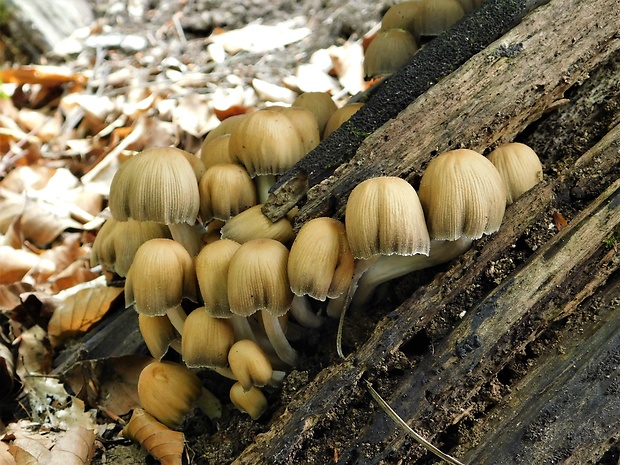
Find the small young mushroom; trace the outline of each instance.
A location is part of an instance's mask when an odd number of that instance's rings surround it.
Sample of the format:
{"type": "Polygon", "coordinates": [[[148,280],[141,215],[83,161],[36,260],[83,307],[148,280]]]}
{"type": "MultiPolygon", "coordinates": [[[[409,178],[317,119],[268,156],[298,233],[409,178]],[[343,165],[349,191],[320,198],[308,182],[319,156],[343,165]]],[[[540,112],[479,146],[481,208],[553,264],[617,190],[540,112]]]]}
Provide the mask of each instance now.
{"type": "Polygon", "coordinates": [[[229,395],[232,402],[239,410],[249,415],[252,419],[256,420],[264,413],[268,406],[267,399],[260,389],[254,386],[246,391],[241,384],[237,382],[231,387],[229,395]]]}
{"type": "Polygon", "coordinates": [[[364,57],[364,73],[365,79],[372,79],[385,76],[390,75],[409,62],[411,58],[418,50],[418,46],[412,34],[408,31],[404,29],[390,29],[379,31],[366,50],[364,57]]]}
{"type": "Polygon", "coordinates": [[[331,96],[324,92],[304,92],[295,99],[292,104],[293,107],[302,107],[311,111],[314,115],[318,124],[320,134],[323,134],[326,124],[333,113],[337,110],[337,106],[331,96]]]}
{"type": "Polygon", "coordinates": [[[214,138],[204,141],[201,147],[200,154],[200,158],[204,165],[206,170],[210,168],[210,167],[220,163],[232,163],[235,161],[230,157],[229,146],[230,134],[223,134],[214,138]]]}
{"type": "Polygon", "coordinates": [[[506,201],[508,205],[512,204],[518,197],[530,189],[542,180],[543,176],[542,164],[533,149],[524,144],[515,142],[501,145],[495,148],[487,157],[498,170],[505,184],[507,194],[506,201]]]}
{"type": "Polygon", "coordinates": [[[227,368],[228,353],[234,342],[235,338],[233,326],[227,319],[215,318],[208,314],[204,307],[198,307],[187,316],[182,337],[182,352],[183,360],[189,368],[227,368]]]}
{"type": "Polygon", "coordinates": [[[169,239],[152,239],[145,242],[138,248],[131,266],[127,275],[125,286],[125,296],[126,308],[135,303],[136,312],[152,316],[168,315],[172,323],[179,333],[183,333],[183,325],[186,315],[181,306],[181,302],[184,297],[197,302],[197,284],[193,260],[185,248],[179,243],[169,239]]]}
{"type": "Polygon", "coordinates": [[[221,405],[218,399],[209,391],[203,387],[199,379],[193,372],[183,365],[167,361],[157,361],[146,366],[140,374],[138,382],[138,394],[141,405],[148,413],[173,430],[179,428],[185,417],[194,405],[198,407],[212,420],[219,418],[221,414],[221,405]]]}
{"type": "Polygon", "coordinates": [[[173,346],[176,350],[180,351],[180,336],[166,315],[160,316],[150,316],[143,314],[139,314],[138,317],[139,328],[148,349],[153,358],[160,360],[166,353],[169,347],[173,346]]]}
{"type": "Polygon", "coordinates": [[[332,115],[328,121],[325,127],[323,134],[323,139],[327,138],[333,132],[337,129],[355,113],[364,105],[361,103],[349,103],[337,109],[332,115]]]}
{"type": "Polygon", "coordinates": [[[259,204],[245,210],[227,221],[225,225],[221,228],[221,237],[224,239],[230,239],[240,243],[244,243],[250,240],[257,239],[274,239],[286,245],[290,244],[296,235],[289,219],[284,217],[274,223],[263,214],[261,209],[264,204],[259,204]]]}
{"type": "Polygon", "coordinates": [[[231,163],[221,163],[212,166],[206,170],[199,183],[200,203],[200,216],[203,222],[208,222],[214,219],[225,221],[247,209],[255,205],[257,201],[256,188],[249,175],[240,165],[231,163]]]}
{"type": "Polygon", "coordinates": [[[463,8],[458,0],[421,0],[419,10],[419,14],[414,17],[415,37],[431,37],[439,35],[448,29],[465,15],[463,8]]]}
{"type": "Polygon", "coordinates": [[[271,362],[260,346],[253,341],[246,339],[242,339],[233,344],[228,354],[228,362],[234,375],[245,391],[249,390],[254,386],[261,387],[267,384],[271,381],[273,374],[273,370],[271,362]]]}

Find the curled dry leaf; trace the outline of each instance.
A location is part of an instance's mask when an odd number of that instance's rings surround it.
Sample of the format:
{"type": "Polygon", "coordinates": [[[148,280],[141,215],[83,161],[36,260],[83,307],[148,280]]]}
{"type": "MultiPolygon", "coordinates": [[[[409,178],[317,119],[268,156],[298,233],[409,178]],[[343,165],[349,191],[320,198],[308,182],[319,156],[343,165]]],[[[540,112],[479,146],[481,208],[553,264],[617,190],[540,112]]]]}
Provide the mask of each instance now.
{"type": "Polygon", "coordinates": [[[12,443],[10,447],[10,450],[19,465],[26,464],[36,465],[47,462],[51,455],[47,445],[44,442],[31,437],[19,435],[12,443]]]}
{"type": "Polygon", "coordinates": [[[48,326],[48,333],[51,343],[56,347],[68,338],[85,332],[102,318],[110,308],[111,303],[122,293],[122,288],[107,287],[104,279],[97,279],[88,283],[84,283],[67,290],[68,295],[60,293],[57,297],[62,298],[67,295],[59,306],[55,309],[48,326]],[[74,293],[70,292],[78,287],[82,289],[74,293]],[[85,284],[93,287],[82,288],[85,284]]]}
{"type": "MultiPolygon", "coordinates": [[[[19,281],[33,268],[41,264],[38,256],[31,252],[24,250],[19,250],[9,246],[0,246],[0,284],[10,284],[19,281]]],[[[47,264],[43,264],[44,266],[43,270],[47,272],[48,277],[53,270],[47,264]]]]}
{"type": "Polygon", "coordinates": [[[71,428],[60,438],[52,449],[50,460],[45,464],[52,465],[86,465],[90,463],[95,451],[95,435],[93,431],[80,426],[76,426],[71,428]]]}
{"type": "Polygon", "coordinates": [[[17,465],[15,458],[10,451],[10,446],[3,442],[0,442],[0,465],[17,465]]]}
{"type": "Polygon", "coordinates": [[[29,284],[20,282],[7,285],[0,285],[0,312],[3,311],[12,310],[21,303],[20,294],[33,291],[33,287],[29,284]]]}
{"type": "Polygon", "coordinates": [[[156,459],[160,461],[162,465],[182,465],[182,459],[184,448],[184,437],[183,433],[171,430],[162,424],[142,409],[135,409],[129,422],[122,431],[123,436],[128,438],[137,442],[151,455],[156,459]]]}
{"type": "Polygon", "coordinates": [[[7,346],[0,342],[0,400],[5,399],[13,390],[15,370],[13,354],[7,346]]]}
{"type": "Polygon", "coordinates": [[[25,450],[13,444],[9,447],[9,451],[14,458],[17,465],[40,465],[39,460],[34,456],[25,450]]]}

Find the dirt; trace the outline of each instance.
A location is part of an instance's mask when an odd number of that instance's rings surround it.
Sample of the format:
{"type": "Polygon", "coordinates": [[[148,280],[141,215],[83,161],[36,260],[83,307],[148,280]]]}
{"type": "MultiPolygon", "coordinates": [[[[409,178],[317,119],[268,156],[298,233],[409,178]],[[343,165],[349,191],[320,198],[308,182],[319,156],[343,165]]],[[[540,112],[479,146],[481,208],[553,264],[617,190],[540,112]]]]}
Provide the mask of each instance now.
{"type": "MultiPolygon", "coordinates": [[[[248,82],[255,76],[277,84],[315,50],[352,38],[358,38],[377,23],[391,1],[319,1],[255,0],[238,3],[203,0],[137,0],[131,3],[144,8],[141,14],[130,16],[121,0],[104,0],[91,3],[101,25],[124,34],[152,34],[164,40],[137,56],[120,50],[110,52],[117,61],[147,60],[148,56],[172,56],[180,61],[222,76],[234,73],[248,82]],[[291,19],[312,29],[312,36],[279,52],[261,55],[242,52],[222,65],[213,66],[205,49],[205,38],[217,28],[235,29],[254,21],[272,24],[291,19]],[[188,43],[179,39],[172,24],[172,17],[179,19],[188,43]]],[[[268,392],[269,410],[259,421],[253,421],[226,402],[222,419],[215,425],[198,412],[190,416],[183,427],[192,463],[218,465],[230,464],[258,435],[268,430],[273,420],[284,412],[289,402],[323,369],[338,362],[335,346],[337,322],[331,321],[319,331],[309,331],[296,345],[303,355],[300,366],[289,373],[281,389],[268,392]]],[[[419,362],[458,322],[462,313],[469,310],[529,257],[556,232],[546,218],[533,226],[500,258],[489,264],[484,275],[427,326],[387,358],[384,364],[375,367],[368,377],[380,394],[388,395],[404,373],[419,362]]],[[[579,330],[586,316],[578,315],[550,329],[530,345],[525,353],[517,354],[498,379],[491,379],[473,399],[469,419],[445,431],[436,438],[438,446],[459,453],[463,446],[474,444],[483,431],[476,420],[483,417],[509,393],[512,385],[524,375],[540,354],[548,350],[562,350],[562,339],[579,330]]],[[[324,418],[298,454],[296,463],[306,464],[338,463],[338,451],[355,440],[356,435],[379,409],[366,390],[358,386],[350,391],[347,409],[337,408],[329,418],[324,418]]],[[[379,321],[397,307],[419,287],[428,284],[436,273],[447,269],[447,265],[394,281],[379,291],[379,305],[359,312],[347,320],[343,343],[344,352],[349,354],[365,342],[379,321]]],[[[606,131],[609,122],[617,113],[617,102],[609,102],[601,110],[600,125],[580,134],[561,152],[556,144],[549,144],[556,132],[561,132],[562,122],[544,118],[522,135],[524,140],[545,155],[546,174],[552,176],[566,163],[595,143],[606,131]]],[[[135,464],[154,463],[137,445],[111,438],[105,439],[92,464],[135,464]]],[[[557,208],[568,221],[601,190],[592,185],[590,191],[559,195],[557,208]]],[[[404,452],[390,456],[389,463],[431,464],[439,462],[412,445],[404,452]]],[[[230,381],[211,374],[203,374],[204,384],[222,399],[226,399],[230,381]]],[[[610,450],[598,465],[617,464],[618,445],[610,445],[610,450]]],[[[372,456],[376,451],[363,444],[359,447],[362,455],[372,456]]],[[[465,345],[458,349],[467,352],[465,345]]]]}

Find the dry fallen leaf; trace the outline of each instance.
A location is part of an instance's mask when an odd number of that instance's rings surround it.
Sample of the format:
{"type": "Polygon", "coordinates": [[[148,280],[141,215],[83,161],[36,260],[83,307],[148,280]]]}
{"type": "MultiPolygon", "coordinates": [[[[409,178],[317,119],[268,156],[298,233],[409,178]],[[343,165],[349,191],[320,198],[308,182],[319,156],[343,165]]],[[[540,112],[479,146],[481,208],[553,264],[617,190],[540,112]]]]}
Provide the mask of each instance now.
{"type": "Polygon", "coordinates": [[[3,442],[0,442],[0,465],[17,465],[15,458],[10,451],[10,446],[3,442]]]}
{"type": "Polygon", "coordinates": [[[156,459],[160,461],[162,465],[182,465],[182,460],[184,448],[184,437],[183,433],[171,430],[156,420],[142,409],[135,409],[129,422],[122,431],[123,436],[138,442],[146,451],[156,459]]]}
{"type": "Polygon", "coordinates": [[[243,28],[218,34],[212,35],[210,38],[213,43],[220,44],[229,53],[236,53],[242,50],[251,52],[260,53],[282,48],[287,45],[301,40],[308,36],[311,32],[309,28],[304,27],[300,28],[292,28],[288,23],[282,23],[275,26],[271,26],[256,24],[251,24],[243,28]]]}
{"type": "Polygon", "coordinates": [[[48,465],[86,465],[90,463],[95,451],[95,435],[92,430],[77,426],[69,429],[56,443],[51,451],[51,456],[48,462],[45,463],[48,465]]]}

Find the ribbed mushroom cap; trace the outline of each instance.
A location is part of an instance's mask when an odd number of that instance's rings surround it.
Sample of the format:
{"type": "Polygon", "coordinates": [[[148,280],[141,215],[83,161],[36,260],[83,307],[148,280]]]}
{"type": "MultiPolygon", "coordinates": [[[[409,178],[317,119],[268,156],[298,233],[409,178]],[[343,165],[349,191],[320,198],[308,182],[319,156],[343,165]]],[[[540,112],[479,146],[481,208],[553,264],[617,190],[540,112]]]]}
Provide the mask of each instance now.
{"type": "Polygon", "coordinates": [[[323,302],[326,298],[337,298],[348,289],[352,278],[355,265],[353,256],[349,248],[344,225],[339,221],[332,218],[320,217],[305,223],[299,231],[291,248],[288,263],[288,275],[293,293],[299,296],[308,295],[323,302]]]}
{"type": "Polygon", "coordinates": [[[387,31],[391,29],[402,29],[406,30],[419,40],[419,36],[416,36],[415,23],[416,19],[420,14],[421,5],[423,0],[412,0],[398,3],[389,8],[382,18],[380,31],[387,31]]]}
{"type": "Polygon", "coordinates": [[[200,152],[200,158],[206,169],[207,169],[214,165],[221,163],[233,163],[233,160],[230,155],[229,146],[230,134],[223,134],[219,136],[203,142],[200,152]]]}
{"type": "Polygon", "coordinates": [[[235,337],[233,327],[229,320],[216,318],[209,315],[203,307],[199,307],[191,312],[186,318],[182,339],[182,352],[183,360],[189,368],[206,368],[227,367],[228,353],[234,342],[235,337]]]}
{"type": "Polygon", "coordinates": [[[268,404],[266,397],[259,388],[253,386],[248,391],[244,390],[243,386],[237,382],[231,387],[229,395],[232,402],[239,410],[248,414],[252,419],[257,420],[267,408],[268,404]]]}
{"type": "Polygon", "coordinates": [[[409,62],[411,58],[418,50],[418,46],[412,34],[404,29],[389,29],[391,30],[379,31],[366,50],[364,57],[364,75],[366,79],[374,78],[392,74],[409,62]]]}
{"type": "Polygon", "coordinates": [[[319,130],[319,123],[314,113],[308,109],[297,106],[284,107],[278,106],[274,106],[269,108],[272,111],[276,111],[286,116],[293,124],[301,138],[303,145],[304,154],[312,150],[319,144],[321,132],[319,130]]]}
{"type": "Polygon", "coordinates": [[[319,129],[319,133],[323,134],[327,122],[331,116],[336,111],[337,106],[329,94],[322,92],[306,92],[299,95],[293,102],[292,107],[302,107],[311,111],[314,115],[317,121],[319,129]]]}
{"type": "Polygon", "coordinates": [[[460,3],[456,0],[422,0],[419,14],[415,18],[415,26],[416,32],[415,37],[424,36],[436,36],[449,29],[455,23],[463,17],[465,13],[460,3]]]}
{"type": "Polygon", "coordinates": [[[202,385],[197,376],[186,367],[176,363],[164,361],[158,361],[147,365],[140,374],[138,382],[138,394],[141,405],[148,413],[170,428],[175,429],[181,425],[185,416],[191,409],[193,405],[200,397],[202,393],[202,385]]]}
{"type": "Polygon", "coordinates": [[[126,276],[133,260],[135,254],[140,245],[148,240],[155,238],[171,238],[170,232],[167,226],[158,223],[130,220],[122,222],[109,218],[102,227],[95,240],[91,252],[91,265],[95,266],[100,263],[107,269],[111,269],[120,276],[126,276]]]}
{"type": "Polygon", "coordinates": [[[324,130],[323,135],[323,139],[327,138],[333,132],[337,129],[355,113],[364,105],[361,103],[351,103],[343,106],[337,109],[332,115],[328,121],[324,130]]]}
{"type": "Polygon", "coordinates": [[[507,204],[511,204],[514,200],[540,182],[543,178],[542,164],[533,149],[526,145],[521,143],[507,143],[499,146],[488,155],[488,158],[498,170],[503,180],[506,187],[507,195],[506,200],[507,204]]]}
{"type": "Polygon", "coordinates": [[[230,219],[226,223],[221,229],[221,237],[224,239],[230,239],[240,243],[244,243],[250,240],[257,239],[273,239],[283,243],[288,244],[294,240],[295,232],[289,219],[284,217],[274,223],[266,217],[262,212],[262,203],[258,205],[251,207],[230,219]]]}
{"type": "Polygon", "coordinates": [[[227,163],[213,165],[205,172],[199,183],[200,201],[200,215],[203,222],[208,222],[214,218],[225,221],[252,206],[256,205],[257,197],[255,185],[245,169],[237,164],[227,163]]]}
{"type": "Polygon", "coordinates": [[[228,270],[231,259],[240,246],[240,244],[234,241],[226,239],[221,239],[205,246],[200,252],[195,260],[195,265],[199,288],[202,296],[205,307],[205,311],[212,316],[218,318],[227,318],[232,316],[228,300],[228,270]]]}
{"type": "Polygon", "coordinates": [[[414,188],[406,181],[397,177],[379,177],[365,180],[353,189],[347,202],[345,220],[348,242],[354,258],[366,259],[376,255],[411,255],[418,254],[429,255],[430,241],[424,218],[422,207],[414,188]]]}
{"type": "Polygon", "coordinates": [[[232,257],[228,271],[228,298],[231,311],[237,315],[248,316],[253,314],[259,310],[265,310],[273,315],[280,316],[285,314],[289,310],[293,295],[291,291],[287,273],[288,251],[284,245],[274,239],[255,239],[242,244],[232,257]]]}
{"type": "Polygon", "coordinates": [[[232,130],[229,145],[229,149],[232,159],[244,165],[250,176],[283,174],[305,155],[306,151],[301,137],[292,121],[285,115],[277,111],[267,110],[261,110],[253,113],[246,114],[232,130]]]}
{"type": "Polygon", "coordinates": [[[247,339],[243,339],[235,343],[230,349],[228,356],[228,362],[233,373],[246,392],[254,386],[262,387],[268,383],[272,377],[273,371],[271,363],[266,355],[260,347],[253,341],[247,339]]]}
{"type": "Polygon", "coordinates": [[[171,343],[180,338],[174,327],[167,316],[149,316],[142,314],[138,315],[139,328],[147,347],[153,358],[160,360],[166,353],[171,343]]]}
{"type": "Polygon", "coordinates": [[[203,146],[208,143],[212,140],[222,135],[230,134],[237,124],[239,124],[243,118],[244,118],[245,114],[237,114],[229,117],[220,122],[220,124],[210,131],[205,137],[203,141],[203,146]]]}
{"type": "Polygon", "coordinates": [[[109,206],[113,217],[121,222],[130,219],[141,221],[152,221],[166,224],[183,223],[194,224],[198,215],[199,203],[198,181],[202,173],[195,171],[188,157],[192,157],[200,164],[200,159],[177,148],[149,148],[125,161],[113,178],[110,189],[109,206]]]}
{"type": "Polygon", "coordinates": [[[127,307],[135,302],[136,311],[152,316],[158,316],[165,315],[169,309],[178,306],[184,296],[196,302],[197,292],[196,277],[192,258],[182,245],[170,239],[152,239],[145,242],[138,248],[131,266],[127,275],[125,286],[125,298],[127,307]]]}
{"type": "Polygon", "coordinates": [[[498,171],[488,159],[475,151],[464,149],[460,149],[442,153],[431,161],[424,172],[420,182],[419,195],[426,217],[429,232],[432,239],[454,241],[463,236],[473,239],[479,238],[484,234],[491,234],[499,229],[504,214],[506,194],[504,184],[498,171]]]}

